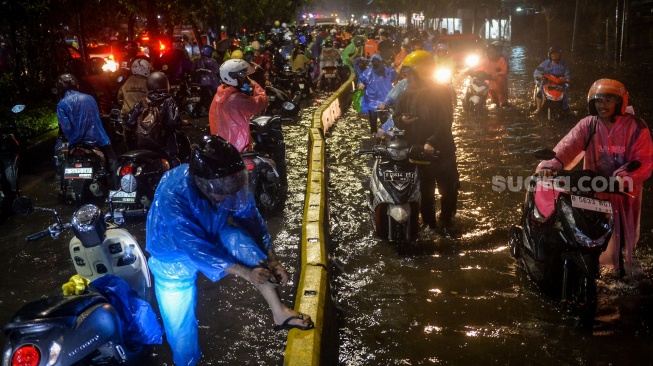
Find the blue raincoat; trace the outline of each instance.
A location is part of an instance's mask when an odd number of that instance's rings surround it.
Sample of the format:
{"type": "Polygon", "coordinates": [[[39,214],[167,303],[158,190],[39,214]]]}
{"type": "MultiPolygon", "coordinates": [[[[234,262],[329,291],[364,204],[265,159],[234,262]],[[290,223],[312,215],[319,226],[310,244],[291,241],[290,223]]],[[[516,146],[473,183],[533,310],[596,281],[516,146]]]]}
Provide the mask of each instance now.
{"type": "Polygon", "coordinates": [[[167,339],[173,351],[173,360],[176,365],[196,365],[202,355],[198,342],[197,320],[195,314],[197,299],[195,280],[198,270],[214,282],[227,275],[225,270],[236,263],[252,268],[267,258],[266,254],[272,247],[272,242],[265,223],[256,208],[253,196],[249,195],[249,203],[245,209],[235,212],[215,207],[197,191],[189,173],[189,166],[184,164],[164,174],[156,191],[154,200],[148,215],[146,227],[146,249],[151,256],[148,262],[155,281],[155,291],[164,324],[167,339]]]}
{"type": "MultiPolygon", "coordinates": [[[[393,87],[392,83],[396,80],[397,75],[394,69],[390,67],[383,66],[380,73],[371,66],[370,65],[359,77],[359,83],[363,83],[365,86],[365,92],[361,102],[362,112],[365,113],[376,110],[379,105],[383,103],[393,87]]],[[[376,59],[382,61],[381,56],[376,54],[371,57],[371,62],[376,59]]]]}
{"type": "Polygon", "coordinates": [[[57,105],[57,115],[59,124],[70,145],[81,143],[87,144],[93,146],[104,146],[112,144],[102,125],[97,104],[93,97],[75,90],[68,90],[57,105]]]}
{"type": "MultiPolygon", "coordinates": [[[[396,107],[397,100],[401,94],[405,91],[408,86],[408,79],[402,79],[393,87],[386,97],[383,104],[388,108],[392,108],[396,107]]],[[[393,116],[390,116],[388,120],[380,127],[387,133],[390,128],[394,126],[393,116]]]]}

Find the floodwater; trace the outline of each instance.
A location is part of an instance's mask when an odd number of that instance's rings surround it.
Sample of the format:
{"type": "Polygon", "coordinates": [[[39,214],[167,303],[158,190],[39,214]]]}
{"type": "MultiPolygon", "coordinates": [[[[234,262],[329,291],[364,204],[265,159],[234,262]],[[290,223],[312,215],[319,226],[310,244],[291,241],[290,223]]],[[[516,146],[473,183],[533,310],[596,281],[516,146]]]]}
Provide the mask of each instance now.
{"type": "Polygon", "coordinates": [[[366,201],[372,157],[358,157],[355,152],[369,136],[366,118],[351,112],[337,124],[328,141],[333,283],[336,306],[339,311],[339,360],[341,365],[416,365],[439,364],[467,365],[554,364],[587,365],[651,364],[653,357],[652,341],[653,309],[651,278],[653,262],[650,210],[653,194],[650,181],[646,186],[641,240],[635,255],[635,272],[623,281],[605,277],[599,281],[599,303],[596,325],[591,333],[576,329],[574,319],[541,294],[509,254],[507,243],[509,225],[517,224],[524,192],[496,192],[492,186],[492,176],[527,177],[538,163],[529,153],[543,147],[552,147],[586,112],[586,93],[593,81],[604,76],[622,80],[631,90],[636,110],[650,117],[650,95],[638,95],[635,85],[637,70],[618,69],[608,62],[570,60],[572,71],[571,107],[578,115],[568,121],[554,122],[528,116],[533,70],[542,60],[531,55],[546,55],[546,51],[513,46],[503,52],[510,58],[510,97],[513,108],[492,111],[485,117],[463,116],[461,107],[456,108],[453,130],[457,146],[461,185],[455,229],[449,234],[439,232],[421,235],[405,254],[399,254],[393,245],[374,236],[366,201]]]}
{"type": "MultiPolygon", "coordinates": [[[[557,123],[528,117],[532,71],[547,51],[516,46],[505,50],[511,62],[510,87],[512,110],[491,111],[486,117],[476,118],[463,115],[457,107],[454,125],[461,181],[456,231],[447,236],[436,233],[421,236],[406,254],[399,254],[391,244],[374,237],[365,202],[371,160],[354,154],[369,137],[366,118],[350,112],[334,126],[327,140],[330,216],[330,275],[336,318],[324,323],[338,327],[332,340],[339,365],[426,365],[430,364],[541,365],[640,365],[653,363],[653,305],[651,276],[653,272],[652,182],[646,183],[641,241],[635,254],[636,272],[623,281],[607,278],[599,281],[599,305],[596,325],[591,333],[574,328],[574,320],[537,291],[507,252],[508,227],[517,223],[524,192],[495,192],[490,182],[493,176],[527,176],[538,164],[529,152],[542,147],[552,147],[574,124],[577,118],[557,123]]],[[[287,332],[274,332],[270,314],[260,294],[242,279],[229,277],[215,283],[198,276],[198,301],[199,339],[204,355],[200,365],[282,365],[287,332]]],[[[21,304],[56,291],[73,273],[67,246],[71,233],[29,244],[22,239],[52,222],[50,214],[38,212],[27,218],[13,217],[0,224],[0,324],[6,324],[21,304]]],[[[307,130],[316,107],[307,103],[297,122],[283,126],[288,150],[289,195],[284,212],[267,220],[278,256],[291,274],[291,285],[280,288],[283,301],[292,306],[299,277],[301,225],[307,169],[307,130]]],[[[650,122],[653,117],[653,95],[646,94],[645,84],[635,84],[642,75],[649,75],[651,63],[618,68],[606,60],[568,60],[572,67],[571,108],[580,116],[584,116],[586,92],[593,81],[601,77],[613,77],[626,82],[636,111],[650,122]]],[[[51,184],[53,177],[48,160],[41,166],[23,171],[23,192],[42,206],[58,208],[66,221],[73,210],[58,203],[51,184]]],[[[166,344],[153,347],[143,365],[172,365],[170,348],[166,344]]],[[[126,227],[145,248],[145,224],[136,220],[126,227]]],[[[188,132],[192,142],[207,131],[206,119],[200,119],[188,132]]]]}

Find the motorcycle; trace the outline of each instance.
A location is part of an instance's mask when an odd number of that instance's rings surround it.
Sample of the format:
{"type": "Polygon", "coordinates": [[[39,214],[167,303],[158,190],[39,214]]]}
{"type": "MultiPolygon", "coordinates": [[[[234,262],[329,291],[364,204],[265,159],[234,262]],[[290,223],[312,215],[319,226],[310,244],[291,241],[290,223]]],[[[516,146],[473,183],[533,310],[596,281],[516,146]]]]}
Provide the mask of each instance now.
{"type": "Polygon", "coordinates": [[[189,115],[193,118],[199,118],[202,116],[207,115],[211,104],[214,92],[212,93],[207,86],[201,84],[193,83],[189,74],[185,74],[180,80],[179,84],[171,84],[170,88],[170,92],[178,107],[179,107],[180,113],[185,113],[189,115]]]}
{"type": "Polygon", "coordinates": [[[419,146],[413,146],[403,139],[404,131],[395,128],[388,132],[393,136],[387,141],[382,141],[369,150],[359,150],[356,155],[374,155],[374,161],[370,183],[368,206],[375,233],[380,237],[401,245],[414,241],[417,236],[421,194],[419,186],[419,177],[418,164],[427,164],[437,159],[437,154],[433,156],[427,156],[419,146]]]}
{"type": "MultiPolygon", "coordinates": [[[[13,200],[19,196],[19,189],[18,174],[20,150],[20,145],[17,137],[19,127],[16,122],[16,117],[14,120],[5,122],[0,128],[0,213],[4,214],[9,212],[8,203],[13,202],[13,200]]],[[[25,105],[16,105],[10,110],[14,113],[15,117],[24,110],[25,105]]]]}
{"type": "MultiPolygon", "coordinates": [[[[608,194],[624,194],[615,189],[600,194],[589,188],[591,180],[596,177],[596,173],[590,170],[558,171],[556,176],[546,177],[535,175],[528,180],[529,185],[522,211],[520,224],[510,227],[509,240],[510,253],[522,266],[531,280],[544,292],[551,297],[559,300],[560,304],[578,317],[578,326],[592,328],[597,308],[597,288],[596,281],[599,277],[599,256],[606,248],[613,232],[614,220],[610,201],[605,199],[608,194]]],[[[555,158],[555,153],[551,150],[539,150],[533,154],[538,160],[549,160],[555,158]]],[[[637,161],[633,161],[627,165],[626,171],[634,171],[642,164],[637,161]]]]}
{"type": "Polygon", "coordinates": [[[78,205],[95,200],[103,199],[108,191],[110,175],[106,168],[106,160],[103,153],[96,147],[88,145],[82,143],[70,145],[65,141],[58,139],[56,146],[56,151],[55,162],[58,167],[58,172],[57,177],[60,181],[60,191],[63,198],[72,202],[78,205]]]}
{"type": "Polygon", "coordinates": [[[464,82],[463,95],[464,95],[462,105],[465,112],[475,113],[478,116],[486,115],[487,111],[486,103],[489,90],[489,84],[487,80],[490,80],[490,75],[483,71],[467,71],[467,77],[464,82]]]}
{"type": "MultiPolygon", "coordinates": [[[[544,78],[534,85],[533,100],[536,107],[535,112],[540,114],[546,111],[548,120],[562,120],[564,116],[563,107],[563,102],[566,92],[566,82],[564,77],[548,74],[543,74],[544,78]],[[542,89],[542,100],[537,96],[540,86],[542,89]]],[[[540,66],[538,70],[543,70],[540,66]]]]}
{"type": "Polygon", "coordinates": [[[254,149],[250,151],[245,151],[241,153],[249,174],[249,188],[256,200],[259,210],[264,214],[274,213],[281,210],[285,201],[287,184],[286,155],[286,149],[281,126],[283,122],[291,121],[291,119],[278,116],[260,116],[251,118],[250,128],[254,149]]]}
{"type": "Polygon", "coordinates": [[[304,78],[300,75],[294,72],[289,64],[286,64],[278,74],[274,77],[273,85],[287,94],[290,99],[290,102],[297,106],[300,105],[300,101],[302,100],[302,90],[306,87],[304,78]]]}
{"type": "MultiPolygon", "coordinates": [[[[145,217],[154,199],[154,194],[163,174],[172,168],[173,164],[165,152],[141,149],[137,149],[121,154],[118,158],[118,164],[115,173],[122,189],[109,191],[109,195],[114,203],[110,208],[114,216],[120,219],[127,217],[145,217]],[[129,191],[122,188],[125,184],[130,187],[129,191]]],[[[176,138],[179,149],[178,157],[181,163],[189,162],[191,148],[189,139],[182,131],[175,131],[176,138]]]]}
{"type": "Polygon", "coordinates": [[[339,65],[338,60],[333,60],[325,59],[320,61],[320,74],[318,78],[317,88],[321,90],[328,91],[333,91],[338,89],[342,85],[342,81],[338,69],[339,65]]]}
{"type": "Polygon", "coordinates": [[[33,241],[49,236],[56,238],[71,228],[75,235],[69,242],[69,250],[73,264],[78,275],[90,281],[90,285],[78,295],[53,295],[28,303],[16,312],[10,323],[3,328],[6,339],[3,352],[3,365],[95,365],[136,364],[143,353],[147,344],[161,343],[162,331],[155,314],[144,298],[151,292],[152,282],[145,255],[132,235],[125,230],[111,224],[111,214],[102,218],[100,209],[94,205],[84,205],[73,214],[71,223],[64,223],[55,209],[35,207],[27,197],[20,197],[13,204],[17,213],[26,215],[36,210],[53,212],[57,221],[43,231],[30,236],[25,240],[33,241]],[[128,301],[128,305],[123,305],[122,300],[128,301]],[[138,311],[131,309],[136,304],[138,311]]]}
{"type": "Polygon", "coordinates": [[[280,115],[284,117],[293,117],[298,115],[300,109],[298,105],[292,103],[288,94],[282,90],[272,86],[266,86],[265,88],[268,101],[268,106],[262,115],[280,115]]]}

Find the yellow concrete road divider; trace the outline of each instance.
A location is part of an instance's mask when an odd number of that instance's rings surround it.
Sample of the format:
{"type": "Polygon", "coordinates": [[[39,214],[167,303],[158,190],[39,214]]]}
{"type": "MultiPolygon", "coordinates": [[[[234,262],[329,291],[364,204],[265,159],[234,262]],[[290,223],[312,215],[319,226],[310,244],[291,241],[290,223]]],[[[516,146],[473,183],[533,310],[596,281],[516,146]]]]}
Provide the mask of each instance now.
{"type": "Polygon", "coordinates": [[[294,310],[310,315],[315,324],[314,329],[307,331],[293,329],[288,332],[284,361],[284,365],[294,366],[313,365],[320,365],[325,355],[322,354],[323,336],[325,332],[325,322],[324,315],[329,293],[328,266],[326,249],[327,237],[325,230],[328,224],[328,209],[327,204],[325,148],[326,150],[325,132],[329,130],[340,116],[349,108],[354,75],[323,103],[315,112],[309,133],[308,175],[302,227],[302,256],[301,271],[294,310]]]}

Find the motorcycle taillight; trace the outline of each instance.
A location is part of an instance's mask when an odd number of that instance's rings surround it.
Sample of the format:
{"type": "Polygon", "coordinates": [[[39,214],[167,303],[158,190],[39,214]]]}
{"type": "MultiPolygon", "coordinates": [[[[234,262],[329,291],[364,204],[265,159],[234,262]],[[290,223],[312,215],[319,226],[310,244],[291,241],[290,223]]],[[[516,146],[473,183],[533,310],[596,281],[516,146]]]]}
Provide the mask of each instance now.
{"type": "Polygon", "coordinates": [[[133,174],[133,167],[130,163],[129,165],[125,165],[121,167],[120,173],[119,176],[123,176],[129,174],[133,174]]]}
{"type": "Polygon", "coordinates": [[[28,344],[20,347],[14,352],[11,363],[12,366],[37,366],[40,362],[41,357],[39,349],[35,345],[28,344]]]}
{"type": "Polygon", "coordinates": [[[87,154],[86,150],[80,148],[76,148],[75,150],[74,148],[70,154],[74,156],[83,156],[87,154]]]}

